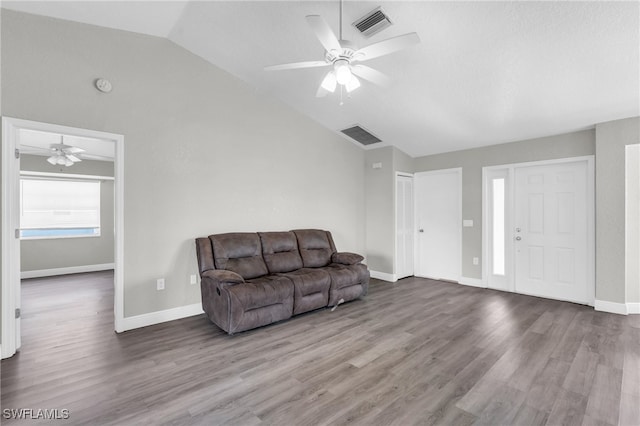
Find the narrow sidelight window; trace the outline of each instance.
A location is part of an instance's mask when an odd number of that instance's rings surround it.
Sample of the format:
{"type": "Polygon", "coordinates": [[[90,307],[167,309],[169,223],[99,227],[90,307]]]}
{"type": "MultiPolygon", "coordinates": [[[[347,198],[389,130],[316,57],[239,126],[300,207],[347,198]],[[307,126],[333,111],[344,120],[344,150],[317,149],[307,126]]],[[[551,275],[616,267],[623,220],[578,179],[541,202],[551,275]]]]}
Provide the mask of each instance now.
{"type": "Polygon", "coordinates": [[[495,275],[505,275],[505,178],[494,178],[492,181],[492,254],[492,273],[495,275]]]}

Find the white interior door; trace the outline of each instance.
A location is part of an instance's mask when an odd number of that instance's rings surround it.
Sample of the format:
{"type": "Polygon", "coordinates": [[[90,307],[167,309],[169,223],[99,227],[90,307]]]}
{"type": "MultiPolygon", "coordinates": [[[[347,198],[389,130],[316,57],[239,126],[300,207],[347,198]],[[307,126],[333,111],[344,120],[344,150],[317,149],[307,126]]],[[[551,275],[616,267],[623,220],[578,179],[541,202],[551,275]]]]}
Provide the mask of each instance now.
{"type": "Polygon", "coordinates": [[[515,266],[515,292],[581,303],[591,303],[589,279],[588,240],[588,194],[588,170],[586,161],[563,163],[515,168],[515,218],[514,222],[515,266]]]}
{"type": "Polygon", "coordinates": [[[461,169],[449,169],[441,171],[418,173],[414,175],[416,214],[416,225],[418,229],[416,247],[415,276],[459,281],[461,274],[461,169]]]}
{"type": "Polygon", "coordinates": [[[395,277],[399,279],[414,275],[414,237],[415,229],[414,225],[413,184],[413,177],[404,175],[396,175],[396,262],[395,277]]]}

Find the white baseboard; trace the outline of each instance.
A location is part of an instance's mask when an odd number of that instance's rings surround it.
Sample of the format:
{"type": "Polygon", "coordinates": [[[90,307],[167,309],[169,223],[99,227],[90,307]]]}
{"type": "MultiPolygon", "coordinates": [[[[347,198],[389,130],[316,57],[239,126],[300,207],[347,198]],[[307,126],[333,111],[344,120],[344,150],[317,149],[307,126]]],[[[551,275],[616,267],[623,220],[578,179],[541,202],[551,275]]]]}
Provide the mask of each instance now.
{"type": "Polygon", "coordinates": [[[627,310],[628,314],[640,314],[640,303],[627,303],[627,310]]]}
{"type": "Polygon", "coordinates": [[[389,274],[387,273],[370,270],[370,274],[371,278],[379,279],[382,280],[390,282],[395,282],[398,280],[395,274],[389,274]]]}
{"type": "Polygon", "coordinates": [[[616,314],[627,315],[628,311],[627,304],[623,303],[619,303],[599,300],[595,299],[594,308],[597,311],[607,312],[616,314]]]}
{"type": "Polygon", "coordinates": [[[487,288],[487,287],[482,279],[471,278],[467,277],[461,277],[460,276],[459,283],[464,285],[482,288],[487,288]]]}
{"type": "Polygon", "coordinates": [[[71,274],[91,272],[110,270],[115,268],[115,263],[108,263],[106,264],[87,265],[68,267],[48,269],[29,271],[25,271],[21,272],[21,279],[35,278],[71,274]]]}
{"type": "Polygon", "coordinates": [[[171,321],[201,314],[203,313],[201,302],[196,304],[188,305],[150,313],[129,317],[122,318],[122,331],[125,331],[140,328],[165,322],[171,321]]]}

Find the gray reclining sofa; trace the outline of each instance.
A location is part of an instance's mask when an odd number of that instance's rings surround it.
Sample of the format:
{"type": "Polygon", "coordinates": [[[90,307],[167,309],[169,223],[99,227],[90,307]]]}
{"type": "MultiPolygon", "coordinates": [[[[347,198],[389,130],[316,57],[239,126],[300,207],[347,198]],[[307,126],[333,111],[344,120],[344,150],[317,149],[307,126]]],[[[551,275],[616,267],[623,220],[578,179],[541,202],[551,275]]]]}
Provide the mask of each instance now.
{"type": "Polygon", "coordinates": [[[213,235],[195,240],[201,283],[203,309],[210,320],[226,332],[232,334],[287,319],[295,315],[359,298],[367,294],[369,282],[369,269],[362,263],[363,257],[357,254],[337,251],[330,232],[321,230],[307,229],[285,232],[231,233],[213,235]]]}

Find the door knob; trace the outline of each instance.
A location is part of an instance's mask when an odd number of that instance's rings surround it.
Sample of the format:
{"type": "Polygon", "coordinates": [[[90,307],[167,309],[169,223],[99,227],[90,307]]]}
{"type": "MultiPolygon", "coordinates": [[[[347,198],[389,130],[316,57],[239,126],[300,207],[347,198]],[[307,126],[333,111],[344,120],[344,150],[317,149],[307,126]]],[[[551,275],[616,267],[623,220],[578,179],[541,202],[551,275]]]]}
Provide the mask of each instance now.
{"type": "Polygon", "coordinates": [[[424,231],[424,229],[419,229],[418,231],[421,233],[425,232],[424,231]]]}
{"type": "Polygon", "coordinates": [[[515,240],[520,241],[522,238],[520,236],[516,236],[515,239],[515,240]]]}

